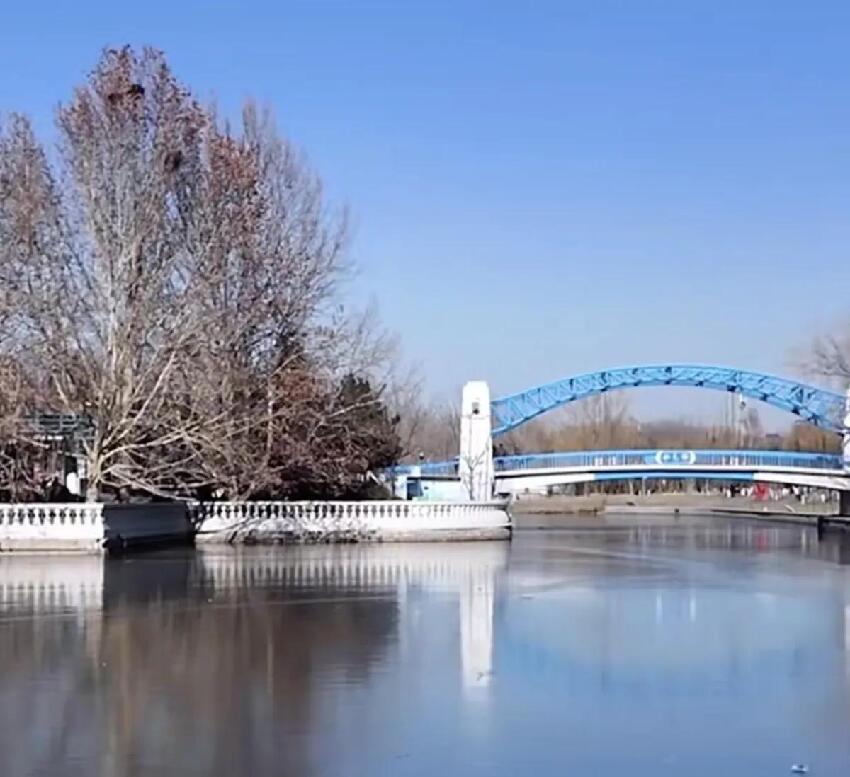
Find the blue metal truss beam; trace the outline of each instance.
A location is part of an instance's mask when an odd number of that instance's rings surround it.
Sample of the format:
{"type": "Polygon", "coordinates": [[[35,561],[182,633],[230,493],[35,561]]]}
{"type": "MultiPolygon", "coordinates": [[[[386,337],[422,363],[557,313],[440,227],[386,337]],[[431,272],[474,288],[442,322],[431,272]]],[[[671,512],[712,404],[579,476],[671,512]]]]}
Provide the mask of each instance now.
{"type": "Polygon", "coordinates": [[[491,408],[495,435],[503,434],[544,413],[572,402],[613,390],[646,386],[686,386],[740,393],[791,413],[811,424],[837,432],[841,431],[844,397],[840,394],[776,376],[726,367],[686,364],[637,366],[605,370],[567,378],[491,401],[491,408]]]}

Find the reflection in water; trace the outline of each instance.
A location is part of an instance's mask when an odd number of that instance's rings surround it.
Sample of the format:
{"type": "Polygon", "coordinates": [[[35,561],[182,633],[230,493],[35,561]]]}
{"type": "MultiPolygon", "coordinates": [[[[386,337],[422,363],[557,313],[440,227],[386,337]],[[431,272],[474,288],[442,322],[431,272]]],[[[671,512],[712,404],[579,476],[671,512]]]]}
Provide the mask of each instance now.
{"type": "Polygon", "coordinates": [[[551,542],[549,537],[529,544],[522,564],[511,565],[512,587],[523,590],[541,589],[540,566],[569,570],[561,584],[538,592],[528,605],[511,609],[507,627],[524,633],[533,627],[539,638],[532,644],[520,638],[524,648],[541,657],[549,651],[555,665],[594,665],[609,679],[616,673],[648,688],[655,677],[663,677],[665,693],[678,678],[683,693],[702,676],[722,677],[730,665],[750,672],[741,682],[758,681],[770,661],[822,660],[820,644],[810,635],[825,632],[844,634],[844,602],[850,598],[850,592],[839,585],[830,594],[837,601],[813,608],[810,595],[821,594],[822,578],[812,578],[812,569],[834,573],[834,566],[810,567],[806,557],[842,562],[848,536],[839,532],[818,538],[816,531],[792,526],[764,526],[714,519],[705,523],[687,521],[633,526],[605,531],[580,531],[560,535],[561,542],[551,542]]]}
{"type": "Polygon", "coordinates": [[[105,561],[95,558],[0,558],[0,737],[4,775],[346,775],[493,775],[586,773],[596,775],[783,774],[794,760],[807,760],[820,775],[850,774],[850,574],[843,537],[783,526],[658,521],[588,532],[520,532],[512,544],[486,543],[221,549],[163,553],[105,561]]]}
{"type": "Polygon", "coordinates": [[[64,556],[59,554],[36,556],[0,556],[0,610],[4,613],[81,612],[100,608],[102,604],[103,587],[103,566],[99,558],[88,556],[64,556]]]}
{"type": "Polygon", "coordinates": [[[805,528],[784,524],[759,524],[737,520],[724,521],[715,517],[703,523],[686,522],[687,531],[683,531],[681,522],[658,525],[641,525],[609,534],[606,541],[610,544],[622,543],[622,533],[626,534],[629,545],[700,550],[708,549],[765,551],[782,549],[798,551],[803,555],[840,564],[850,564],[850,532],[839,530],[829,530],[819,534],[815,528],[805,528]]]}
{"type": "Polygon", "coordinates": [[[460,616],[461,654],[464,686],[468,688],[485,687],[489,685],[492,672],[494,589],[492,569],[489,574],[485,573],[477,576],[469,576],[462,584],[460,591],[460,616]]]}
{"type": "Polygon", "coordinates": [[[845,658],[846,673],[849,685],[850,683],[850,603],[844,607],[844,636],[845,658]]]}
{"type": "MultiPolygon", "coordinates": [[[[835,563],[845,565],[850,565],[850,532],[843,530],[834,530],[823,533],[818,540],[813,546],[815,550],[814,556],[835,563]]],[[[809,547],[812,547],[812,543],[808,542],[809,547]]]]}
{"type": "Polygon", "coordinates": [[[455,594],[459,602],[464,672],[479,676],[490,671],[493,578],[506,559],[506,545],[488,544],[438,547],[342,546],[315,548],[226,550],[145,556],[104,562],[94,557],[49,560],[3,559],[0,574],[4,613],[0,623],[0,660],[6,668],[0,680],[0,748],[14,754],[8,774],[91,774],[114,775],[157,773],[165,766],[179,774],[277,774],[283,766],[287,774],[315,774],[309,731],[322,725],[323,691],[367,684],[397,640],[399,584],[455,594]]]}

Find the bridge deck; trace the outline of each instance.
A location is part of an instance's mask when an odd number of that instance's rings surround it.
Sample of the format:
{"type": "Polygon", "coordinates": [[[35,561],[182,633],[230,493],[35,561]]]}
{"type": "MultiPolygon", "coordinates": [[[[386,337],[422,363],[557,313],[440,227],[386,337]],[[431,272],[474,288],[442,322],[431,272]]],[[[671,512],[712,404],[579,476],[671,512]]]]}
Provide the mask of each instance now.
{"type": "Polygon", "coordinates": [[[698,467],[738,469],[786,469],[841,472],[843,468],[842,456],[836,454],[783,451],[709,450],[631,450],[589,451],[518,455],[498,457],[494,460],[495,472],[538,469],[582,469],[666,467],[698,467]]]}
{"type": "MultiPolygon", "coordinates": [[[[629,449],[625,450],[583,451],[525,454],[495,457],[493,464],[497,477],[534,471],[573,470],[577,471],[687,469],[741,471],[767,470],[774,471],[791,471],[813,474],[843,475],[843,459],[839,454],[786,451],[744,450],[677,450],[629,449]]],[[[425,477],[455,477],[458,472],[458,460],[426,462],[421,465],[406,465],[394,468],[394,474],[419,475],[425,477]]]]}

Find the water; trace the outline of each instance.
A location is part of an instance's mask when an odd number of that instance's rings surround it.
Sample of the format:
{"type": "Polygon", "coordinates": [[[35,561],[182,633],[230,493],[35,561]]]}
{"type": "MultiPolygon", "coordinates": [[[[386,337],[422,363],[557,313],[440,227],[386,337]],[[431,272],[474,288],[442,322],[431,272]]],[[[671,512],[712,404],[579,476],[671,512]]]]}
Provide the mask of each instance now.
{"type": "Polygon", "coordinates": [[[173,775],[369,775],[786,775],[795,761],[809,764],[812,775],[850,775],[850,550],[850,538],[839,535],[819,540],[811,530],[683,519],[675,523],[643,517],[616,520],[599,531],[519,531],[513,543],[221,549],[162,553],[104,562],[94,558],[0,558],[0,746],[3,775],[121,776],[173,775]]]}

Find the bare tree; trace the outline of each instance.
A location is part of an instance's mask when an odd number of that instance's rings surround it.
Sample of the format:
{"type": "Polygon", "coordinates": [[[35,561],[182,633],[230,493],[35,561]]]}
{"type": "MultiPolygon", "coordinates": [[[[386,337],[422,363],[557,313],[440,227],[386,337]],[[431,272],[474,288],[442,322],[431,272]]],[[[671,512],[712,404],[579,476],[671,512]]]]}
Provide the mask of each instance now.
{"type": "Polygon", "coordinates": [[[0,364],[0,488],[15,501],[25,501],[38,490],[40,477],[48,468],[49,445],[45,441],[36,439],[32,427],[32,417],[36,411],[33,388],[28,384],[28,377],[15,361],[6,360],[0,364]]]}
{"type": "Polygon", "coordinates": [[[789,359],[791,368],[800,373],[816,379],[826,380],[831,385],[842,388],[850,382],[850,318],[836,320],[831,329],[832,331],[817,336],[795,348],[789,359]]]}
{"type": "Polygon", "coordinates": [[[622,392],[607,393],[607,392],[590,397],[576,404],[574,412],[580,448],[605,449],[629,444],[626,432],[631,425],[628,401],[622,392]]]}
{"type": "Polygon", "coordinates": [[[401,419],[401,427],[400,432],[406,460],[410,462],[416,462],[420,456],[428,460],[449,460],[458,456],[460,443],[460,411],[457,405],[440,402],[429,404],[421,402],[411,402],[409,409],[405,409],[405,405],[394,405],[401,419]],[[415,420],[406,426],[405,421],[411,414],[415,420]]]}
{"type": "Polygon", "coordinates": [[[16,312],[16,339],[7,353],[37,370],[38,401],[43,407],[91,417],[95,434],[85,444],[91,495],[104,486],[141,486],[157,489],[161,480],[154,454],[171,446],[181,431],[172,427],[164,410],[177,364],[198,334],[185,304],[192,288],[179,273],[178,259],[184,242],[179,208],[192,189],[200,160],[204,114],[172,76],[159,53],[147,50],[138,58],[126,50],[107,52],[87,82],[58,113],[61,163],[54,173],[25,119],[16,119],[4,137],[2,168],[19,173],[7,185],[20,195],[3,197],[3,221],[10,237],[1,259],[9,303],[16,312]]]}
{"type": "MultiPolygon", "coordinates": [[[[836,322],[831,333],[817,336],[804,346],[796,349],[791,358],[792,367],[801,374],[806,375],[839,391],[845,391],[850,384],[850,319],[836,322]]],[[[844,419],[843,407],[836,407],[837,415],[834,421],[840,424],[844,419]]],[[[799,437],[794,444],[799,444],[799,437]]]]}
{"type": "Polygon", "coordinates": [[[850,382],[850,330],[846,333],[816,338],[812,347],[812,354],[809,364],[815,373],[826,377],[836,379],[843,384],[850,382]]]}
{"type": "Polygon", "coordinates": [[[552,418],[542,418],[512,432],[499,444],[505,449],[511,451],[532,451],[589,450],[631,446],[637,443],[640,428],[630,415],[629,404],[622,391],[595,395],[564,408],[552,418]]]}
{"type": "Polygon", "coordinates": [[[269,487],[274,481],[274,461],[286,420],[315,409],[317,395],[332,391],[331,350],[342,337],[346,326],[327,309],[343,266],[344,221],[328,222],[324,212],[320,182],[252,105],[247,105],[239,133],[219,129],[212,116],[207,128],[206,163],[196,182],[194,201],[183,215],[187,244],[180,262],[181,276],[190,279],[192,294],[186,305],[200,332],[186,362],[177,417],[191,420],[182,441],[208,483],[223,486],[232,496],[244,496],[269,487]]]}
{"type": "MultiPolygon", "coordinates": [[[[0,133],[0,354],[15,369],[19,382],[4,387],[6,406],[25,385],[28,407],[86,416],[94,430],[84,443],[90,497],[105,488],[129,487],[159,493],[219,486],[234,496],[247,496],[279,486],[284,472],[331,470],[330,479],[340,479],[354,452],[347,426],[364,404],[381,405],[383,384],[350,400],[341,389],[345,375],[376,376],[393,357],[389,341],[368,316],[353,317],[337,306],[337,292],[345,270],[346,215],[328,213],[320,180],[290,143],[279,136],[269,116],[248,103],[237,131],[223,124],[176,80],[159,51],[107,50],[89,78],[58,111],[59,156],[52,165],[25,118],[15,116],[0,133]]],[[[26,428],[9,412],[2,421],[7,441],[26,428]]]]}
{"type": "Polygon", "coordinates": [[[423,400],[424,388],[424,381],[421,375],[413,368],[400,375],[394,376],[388,386],[388,404],[399,418],[399,436],[403,458],[414,459],[420,454],[425,455],[423,435],[429,425],[429,409],[423,400]]]}

